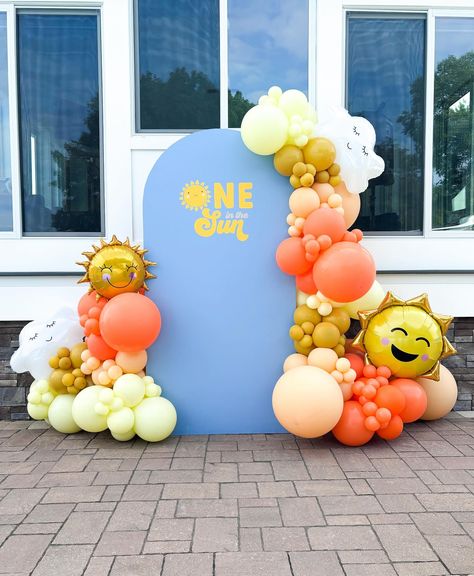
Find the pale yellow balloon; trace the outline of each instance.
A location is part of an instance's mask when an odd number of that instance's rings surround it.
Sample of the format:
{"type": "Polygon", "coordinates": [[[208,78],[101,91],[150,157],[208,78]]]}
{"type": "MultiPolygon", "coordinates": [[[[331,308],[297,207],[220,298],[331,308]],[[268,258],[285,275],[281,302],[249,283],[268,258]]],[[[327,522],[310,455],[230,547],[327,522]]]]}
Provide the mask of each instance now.
{"type": "Polygon", "coordinates": [[[253,152],[260,155],[271,155],[278,151],[286,142],[288,131],[288,120],[284,112],[275,106],[257,105],[249,110],[245,115],[241,124],[241,136],[246,147],[253,152]]]}
{"type": "Polygon", "coordinates": [[[313,438],[321,436],[330,431],[337,423],[342,415],[343,405],[343,395],[339,385],[332,376],[322,369],[312,366],[300,366],[283,374],[276,384],[273,393],[272,402],[275,415],[282,426],[295,435],[307,438],[313,438]]]}
{"type": "Polygon", "coordinates": [[[128,441],[134,437],[135,435],[135,431],[133,428],[132,430],[126,433],[121,434],[119,433],[115,433],[111,431],[111,436],[118,441],[122,441],[123,442],[128,441]]]}
{"type": "Polygon", "coordinates": [[[145,395],[145,384],[140,376],[133,374],[125,374],[116,380],[113,389],[114,394],[123,400],[125,406],[131,408],[139,404],[145,395]]]}
{"type": "Polygon", "coordinates": [[[34,403],[28,402],[27,409],[28,413],[32,419],[37,420],[45,420],[48,416],[48,406],[44,404],[39,403],[34,403]]]}
{"type": "Polygon", "coordinates": [[[386,292],[376,279],[372,286],[366,294],[357,300],[344,305],[343,308],[353,319],[358,319],[357,311],[364,311],[376,309],[380,305],[386,294],[386,292]]]}
{"type": "Polygon", "coordinates": [[[145,398],[139,405],[134,408],[135,418],[135,433],[147,442],[155,442],[163,440],[171,434],[176,426],[177,418],[176,410],[170,401],[161,397],[145,398]]]}
{"type": "Polygon", "coordinates": [[[51,426],[58,431],[65,434],[71,434],[79,432],[81,429],[74,420],[72,413],[73,402],[74,402],[76,395],[68,394],[60,394],[55,397],[49,407],[48,414],[48,419],[51,426]]]}
{"type": "Polygon", "coordinates": [[[302,354],[295,353],[288,356],[285,361],[283,367],[283,371],[286,372],[299,366],[303,366],[308,364],[308,358],[302,354]]]}
{"type": "Polygon", "coordinates": [[[102,386],[91,386],[85,388],[77,394],[73,402],[72,409],[72,415],[77,425],[84,430],[90,432],[100,432],[107,429],[107,416],[96,412],[95,407],[100,401],[99,398],[100,394],[105,388],[102,386]]]}
{"type": "Polygon", "coordinates": [[[279,100],[279,106],[289,118],[294,115],[305,117],[309,111],[308,101],[306,95],[301,91],[294,89],[289,89],[282,93],[279,100]]]}
{"type": "Polygon", "coordinates": [[[308,356],[308,365],[314,366],[322,369],[330,374],[332,372],[336,369],[336,365],[339,358],[337,354],[334,350],[327,348],[316,348],[312,350],[308,356]]]}
{"type": "Polygon", "coordinates": [[[134,413],[132,409],[127,407],[122,408],[122,409],[115,411],[109,413],[107,420],[107,424],[111,432],[115,434],[126,434],[133,430],[135,420],[134,413]]]}
{"type": "Polygon", "coordinates": [[[447,415],[453,408],[457,399],[458,390],[455,378],[449,370],[444,366],[440,364],[440,380],[436,381],[425,378],[418,378],[417,381],[421,384],[425,391],[427,396],[427,407],[425,412],[421,418],[423,420],[433,420],[441,418],[447,415]]]}

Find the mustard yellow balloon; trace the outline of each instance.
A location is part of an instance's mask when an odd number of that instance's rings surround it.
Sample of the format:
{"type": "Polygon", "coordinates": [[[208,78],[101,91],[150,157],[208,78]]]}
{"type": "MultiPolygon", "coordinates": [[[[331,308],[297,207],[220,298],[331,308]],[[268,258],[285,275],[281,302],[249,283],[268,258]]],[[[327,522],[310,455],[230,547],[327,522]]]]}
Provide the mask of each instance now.
{"type": "Polygon", "coordinates": [[[364,337],[364,346],[370,362],[376,366],[387,365],[395,376],[413,378],[429,372],[439,360],[443,351],[443,336],[440,325],[423,308],[413,305],[394,305],[382,310],[370,319],[364,337]]]}
{"type": "Polygon", "coordinates": [[[440,378],[438,382],[427,378],[418,378],[417,380],[425,390],[427,397],[427,409],[420,419],[427,420],[433,420],[441,418],[447,415],[453,408],[457,400],[458,388],[454,377],[450,371],[444,366],[440,364],[440,378]]]}
{"type": "Polygon", "coordinates": [[[284,176],[291,176],[295,164],[304,160],[303,152],[296,145],[286,145],[276,152],[273,160],[274,166],[278,173],[284,176]]]}
{"type": "Polygon", "coordinates": [[[342,414],[343,406],[343,396],[340,388],[335,379],[322,369],[312,366],[300,366],[285,373],[277,382],[273,392],[272,401],[274,413],[281,425],[291,433],[304,438],[313,438],[321,436],[328,432],[336,425],[342,414]]]}

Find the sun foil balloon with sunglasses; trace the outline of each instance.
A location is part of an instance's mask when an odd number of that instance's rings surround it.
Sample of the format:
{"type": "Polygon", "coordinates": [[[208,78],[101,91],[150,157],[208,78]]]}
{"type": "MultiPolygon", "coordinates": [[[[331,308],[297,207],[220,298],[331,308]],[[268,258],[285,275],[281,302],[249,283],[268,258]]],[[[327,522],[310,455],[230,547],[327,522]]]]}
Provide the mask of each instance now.
{"type": "Polygon", "coordinates": [[[128,239],[122,242],[114,235],[110,243],[100,240],[100,247],[93,246],[93,252],[83,252],[88,261],[77,263],[85,267],[86,271],[79,283],[90,282],[90,291],[94,290],[100,295],[109,299],[119,294],[127,292],[139,292],[142,288],[147,291],[146,280],[155,276],[146,269],[156,263],[147,260],[143,257],[147,250],[142,248],[138,245],[132,246],[128,239]]]}
{"type": "Polygon", "coordinates": [[[352,344],[365,352],[367,361],[376,366],[388,366],[394,376],[410,378],[421,376],[439,381],[439,360],[457,352],[445,336],[453,317],[432,313],[426,293],[406,301],[400,300],[389,292],[376,310],[358,312],[362,328],[352,344]]]}

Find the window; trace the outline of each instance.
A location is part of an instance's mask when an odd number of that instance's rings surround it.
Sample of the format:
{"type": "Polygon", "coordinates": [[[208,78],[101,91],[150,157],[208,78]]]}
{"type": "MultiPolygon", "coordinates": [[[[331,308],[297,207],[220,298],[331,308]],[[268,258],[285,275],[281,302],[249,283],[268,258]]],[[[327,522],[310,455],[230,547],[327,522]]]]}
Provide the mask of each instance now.
{"type": "Polygon", "coordinates": [[[404,15],[373,15],[350,13],[348,17],[346,103],[351,114],[365,117],[374,125],[377,136],[376,152],[385,159],[385,171],[379,178],[370,181],[368,190],[362,195],[362,208],[356,226],[368,232],[389,233],[421,234],[423,229],[424,163],[425,60],[425,17],[404,15]]]}
{"type": "Polygon", "coordinates": [[[177,0],[161,2],[154,0],[138,0],[136,4],[137,42],[136,56],[137,60],[137,127],[141,130],[188,130],[219,127],[220,120],[219,0],[205,0],[197,2],[190,0],[177,0]]]}
{"type": "Polygon", "coordinates": [[[5,12],[0,12],[0,232],[9,232],[13,230],[12,184],[11,173],[10,140],[10,132],[9,125],[10,121],[9,102],[8,79],[7,48],[7,17],[5,12]]]}
{"type": "Polygon", "coordinates": [[[19,12],[17,18],[19,109],[23,230],[25,235],[71,235],[84,234],[99,235],[102,229],[101,196],[101,127],[98,32],[98,13],[67,13],[19,12]]]}
{"type": "Polygon", "coordinates": [[[433,148],[433,191],[432,224],[434,230],[474,230],[474,165],[473,161],[474,147],[474,18],[437,18],[435,39],[434,104],[433,148]]]}
{"type": "Polygon", "coordinates": [[[282,0],[269,2],[268,0],[228,0],[228,67],[229,89],[229,127],[240,127],[242,119],[248,109],[257,103],[260,96],[266,93],[270,86],[279,85],[283,90],[295,88],[307,93],[308,89],[308,0],[282,0]]]}

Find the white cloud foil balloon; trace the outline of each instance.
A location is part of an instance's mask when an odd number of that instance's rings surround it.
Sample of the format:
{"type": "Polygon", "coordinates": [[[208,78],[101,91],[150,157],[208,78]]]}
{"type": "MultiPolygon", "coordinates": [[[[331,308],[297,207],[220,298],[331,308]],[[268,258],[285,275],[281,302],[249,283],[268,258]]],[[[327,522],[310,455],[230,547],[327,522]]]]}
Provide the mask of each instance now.
{"type": "Polygon", "coordinates": [[[55,312],[52,316],[44,320],[36,320],[29,323],[21,330],[19,337],[19,348],[10,359],[11,368],[18,373],[29,371],[35,379],[48,378],[52,370],[49,364],[50,357],[56,354],[57,350],[62,347],[69,348],[82,341],[84,334],[76,313],[72,308],[63,307],[55,312]]]}
{"type": "Polygon", "coordinates": [[[350,193],[359,194],[367,189],[369,179],[378,177],[383,172],[385,165],[383,159],[374,152],[376,137],[375,131],[371,123],[363,117],[352,116],[343,108],[333,108],[321,118],[321,123],[316,125],[314,134],[318,137],[324,137],[332,141],[336,149],[336,161],[341,167],[340,175],[350,193]]]}

